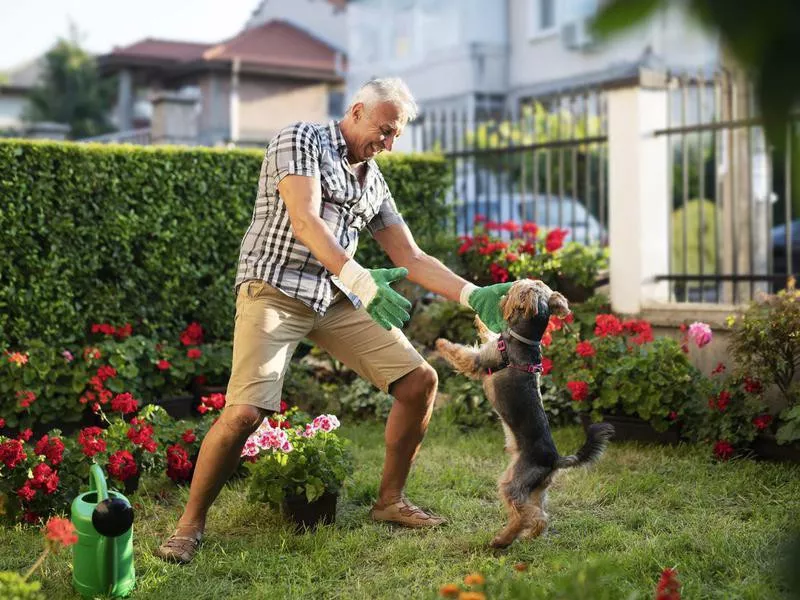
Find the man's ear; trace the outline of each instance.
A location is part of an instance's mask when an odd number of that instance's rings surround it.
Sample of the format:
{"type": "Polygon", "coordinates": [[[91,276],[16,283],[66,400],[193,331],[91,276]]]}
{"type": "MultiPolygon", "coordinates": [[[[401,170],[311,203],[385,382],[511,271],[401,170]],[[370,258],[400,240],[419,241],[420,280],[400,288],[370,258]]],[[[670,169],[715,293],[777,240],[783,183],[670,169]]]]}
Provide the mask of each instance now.
{"type": "Polygon", "coordinates": [[[351,109],[351,114],[354,122],[358,122],[364,113],[364,104],[360,102],[353,105],[351,109]]]}

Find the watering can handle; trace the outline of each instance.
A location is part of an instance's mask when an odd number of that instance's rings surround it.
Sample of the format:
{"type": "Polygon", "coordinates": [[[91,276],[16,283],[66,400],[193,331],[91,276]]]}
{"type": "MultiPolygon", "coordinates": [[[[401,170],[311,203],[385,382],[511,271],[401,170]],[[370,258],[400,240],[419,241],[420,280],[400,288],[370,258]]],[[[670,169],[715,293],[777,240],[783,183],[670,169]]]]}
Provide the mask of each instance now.
{"type": "Polygon", "coordinates": [[[109,498],[107,484],[101,467],[97,464],[92,464],[90,468],[90,490],[96,490],[98,494],[98,501],[102,501],[109,498]]]}

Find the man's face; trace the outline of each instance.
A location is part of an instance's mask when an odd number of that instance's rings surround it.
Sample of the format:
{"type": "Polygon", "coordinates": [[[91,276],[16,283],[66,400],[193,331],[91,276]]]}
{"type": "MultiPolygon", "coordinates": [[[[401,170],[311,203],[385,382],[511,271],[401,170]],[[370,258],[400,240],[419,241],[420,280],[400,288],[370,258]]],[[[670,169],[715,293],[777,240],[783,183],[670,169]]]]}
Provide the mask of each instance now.
{"type": "Polygon", "coordinates": [[[394,141],[402,132],[406,120],[397,106],[389,102],[382,102],[373,106],[371,110],[367,111],[362,103],[357,104],[352,108],[353,124],[350,139],[346,140],[350,157],[355,162],[360,162],[371,159],[384,150],[391,151],[394,141]]]}

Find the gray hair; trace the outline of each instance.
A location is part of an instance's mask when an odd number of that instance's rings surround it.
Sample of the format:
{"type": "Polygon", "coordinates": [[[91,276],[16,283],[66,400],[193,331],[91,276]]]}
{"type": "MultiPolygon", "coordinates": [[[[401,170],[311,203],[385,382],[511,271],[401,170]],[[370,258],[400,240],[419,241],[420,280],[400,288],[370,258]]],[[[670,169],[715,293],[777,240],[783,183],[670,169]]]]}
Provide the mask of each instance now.
{"type": "Polygon", "coordinates": [[[383,102],[390,102],[399,108],[408,121],[413,121],[418,113],[418,107],[408,87],[402,79],[395,77],[389,78],[373,79],[362,86],[356,93],[350,103],[348,111],[352,109],[355,104],[362,103],[368,112],[377,104],[383,102]]]}

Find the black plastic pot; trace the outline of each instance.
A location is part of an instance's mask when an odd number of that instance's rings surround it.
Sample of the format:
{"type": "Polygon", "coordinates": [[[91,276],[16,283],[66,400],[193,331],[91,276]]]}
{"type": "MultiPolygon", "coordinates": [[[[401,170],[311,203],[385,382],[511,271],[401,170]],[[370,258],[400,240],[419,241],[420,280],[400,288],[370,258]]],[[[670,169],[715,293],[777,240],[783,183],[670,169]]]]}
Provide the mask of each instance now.
{"type": "MultiPolygon", "coordinates": [[[[674,425],[662,432],[655,430],[650,423],[638,417],[623,415],[610,415],[603,414],[603,421],[613,425],[615,429],[613,439],[617,441],[632,441],[673,445],[679,444],[680,439],[680,430],[678,426],[674,425]]],[[[592,421],[588,415],[582,413],[580,417],[584,430],[587,430],[592,421]]]]}
{"type": "Polygon", "coordinates": [[[309,503],[305,496],[299,496],[287,497],[283,503],[284,512],[295,525],[296,530],[314,529],[321,524],[333,524],[335,520],[338,493],[326,492],[314,502],[309,503]]]}
{"type": "Polygon", "coordinates": [[[195,399],[193,395],[180,396],[158,399],[154,404],[162,407],[173,419],[184,419],[197,415],[193,411],[193,407],[195,403],[195,399]]]}
{"type": "Polygon", "coordinates": [[[777,443],[773,435],[761,434],[752,441],[751,448],[756,455],[762,459],[775,461],[800,463],[800,444],[796,443],[784,444],[782,445],[777,443]]]}

